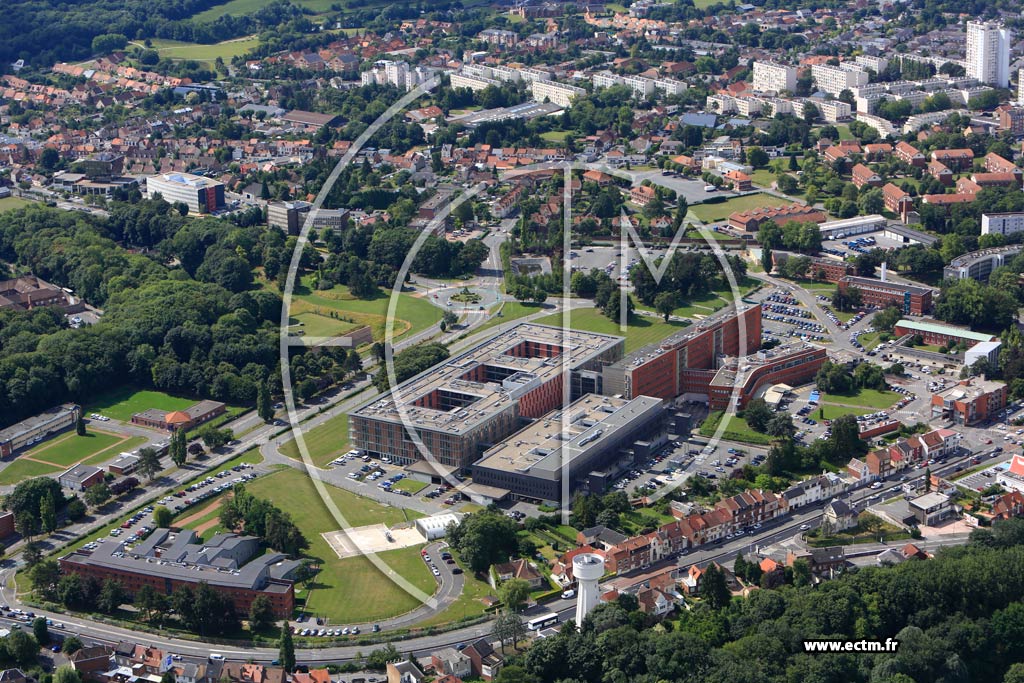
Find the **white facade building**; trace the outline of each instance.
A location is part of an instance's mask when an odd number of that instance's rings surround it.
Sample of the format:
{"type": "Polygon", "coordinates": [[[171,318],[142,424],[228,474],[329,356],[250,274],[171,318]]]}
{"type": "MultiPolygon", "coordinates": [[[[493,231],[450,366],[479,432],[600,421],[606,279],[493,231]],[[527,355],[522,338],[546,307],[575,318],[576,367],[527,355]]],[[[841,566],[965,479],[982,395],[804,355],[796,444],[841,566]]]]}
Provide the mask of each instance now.
{"type": "Polygon", "coordinates": [[[450,77],[450,83],[453,88],[467,88],[474,91],[479,91],[491,86],[500,87],[501,82],[494,79],[460,73],[452,73],[450,77]]]}
{"type": "Polygon", "coordinates": [[[837,97],[843,90],[851,90],[856,87],[864,86],[868,83],[869,77],[868,73],[862,70],[855,64],[845,64],[840,66],[822,65],[814,65],[811,69],[813,79],[819,89],[837,97]]]}
{"type": "Polygon", "coordinates": [[[1018,69],[1018,91],[1017,98],[1018,102],[1024,102],[1024,68],[1018,69]]]}
{"type": "Polygon", "coordinates": [[[1024,213],[1003,213],[983,214],[981,222],[981,234],[999,234],[1008,235],[1024,231],[1024,213]]]}
{"type": "Polygon", "coordinates": [[[780,92],[784,90],[792,92],[796,90],[797,68],[770,62],[755,61],[753,68],[753,89],[762,92],[780,92]]]}
{"type": "Polygon", "coordinates": [[[535,101],[542,102],[546,100],[561,107],[565,108],[570,107],[574,98],[586,95],[586,91],[582,88],[551,81],[534,81],[531,85],[532,96],[535,101]]]}
{"type": "Polygon", "coordinates": [[[967,75],[975,78],[981,82],[1003,88],[1008,87],[1009,77],[1010,49],[1013,32],[999,24],[988,22],[968,22],[967,28],[966,67],[967,75]]]}

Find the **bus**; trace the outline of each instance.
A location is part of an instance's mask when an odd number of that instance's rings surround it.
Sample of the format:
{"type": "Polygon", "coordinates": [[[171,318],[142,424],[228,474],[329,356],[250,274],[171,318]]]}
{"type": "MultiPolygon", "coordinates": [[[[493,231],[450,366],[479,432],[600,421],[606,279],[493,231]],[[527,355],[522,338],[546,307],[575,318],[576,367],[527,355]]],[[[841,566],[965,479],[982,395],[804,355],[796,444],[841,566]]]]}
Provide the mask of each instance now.
{"type": "Polygon", "coordinates": [[[548,613],[530,619],[527,623],[528,629],[532,631],[537,631],[548,626],[554,625],[558,620],[558,615],[554,613],[548,613]]]}

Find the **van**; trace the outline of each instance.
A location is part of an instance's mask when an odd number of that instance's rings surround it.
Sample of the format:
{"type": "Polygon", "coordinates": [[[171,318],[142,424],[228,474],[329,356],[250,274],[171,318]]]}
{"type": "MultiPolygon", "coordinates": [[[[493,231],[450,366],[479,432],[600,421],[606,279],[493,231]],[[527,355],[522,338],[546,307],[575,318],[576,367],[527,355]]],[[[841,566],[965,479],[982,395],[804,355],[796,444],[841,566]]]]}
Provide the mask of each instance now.
{"type": "Polygon", "coordinates": [[[705,185],[704,190],[706,192],[713,192],[717,190],[717,188],[715,185],[711,185],[709,184],[710,185],[705,185]]]}
{"type": "Polygon", "coordinates": [[[574,589],[568,589],[563,591],[561,595],[562,599],[571,599],[575,597],[575,593],[574,589]]]}

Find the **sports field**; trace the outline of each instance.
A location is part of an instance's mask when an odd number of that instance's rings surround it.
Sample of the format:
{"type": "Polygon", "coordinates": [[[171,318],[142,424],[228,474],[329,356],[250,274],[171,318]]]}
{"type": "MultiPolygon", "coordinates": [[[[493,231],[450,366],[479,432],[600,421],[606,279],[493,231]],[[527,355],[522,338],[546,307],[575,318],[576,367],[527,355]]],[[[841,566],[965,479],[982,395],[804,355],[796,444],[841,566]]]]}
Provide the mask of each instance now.
{"type": "MultiPolygon", "coordinates": [[[[306,608],[306,612],[328,617],[333,624],[363,623],[407,612],[418,607],[417,601],[403,590],[383,577],[366,557],[357,557],[340,560],[321,534],[351,526],[355,527],[381,523],[391,525],[413,519],[421,515],[414,512],[386,506],[344,490],[327,485],[328,493],[345,517],[345,525],[336,521],[321,499],[312,482],[304,473],[289,468],[258,479],[246,485],[248,491],[259,497],[270,500],[290,514],[310,542],[308,556],[321,559],[321,571],[313,583],[306,608]]],[[[421,590],[429,594],[435,592],[436,584],[429,570],[420,558],[419,546],[380,553],[379,558],[421,590]]]]}
{"type": "MultiPolygon", "coordinates": [[[[374,340],[384,340],[387,328],[386,323],[390,297],[390,292],[381,291],[375,299],[366,300],[353,297],[348,287],[339,285],[328,291],[311,290],[305,277],[303,282],[296,290],[290,314],[307,324],[315,324],[320,330],[328,330],[327,336],[344,333],[356,326],[370,325],[374,340]],[[332,318],[332,314],[339,316],[332,318]]],[[[419,332],[440,322],[443,311],[424,298],[402,293],[398,295],[393,328],[393,338],[397,340],[408,334],[419,332]]],[[[311,336],[315,334],[307,328],[306,335],[311,336]]]]}
{"type": "Polygon", "coordinates": [[[11,197],[0,198],[0,212],[9,211],[24,207],[34,203],[30,201],[19,197],[9,196],[11,197]]]}
{"type": "Polygon", "coordinates": [[[888,408],[899,400],[900,395],[892,391],[880,391],[873,389],[859,389],[854,392],[847,394],[822,394],[820,402],[846,405],[878,410],[888,408]]]}
{"type": "Polygon", "coordinates": [[[119,453],[131,451],[145,443],[145,439],[141,437],[129,437],[107,432],[102,432],[91,427],[85,436],[78,436],[74,430],[67,431],[34,447],[18,455],[16,459],[0,472],[0,485],[11,485],[28,478],[61,472],[78,463],[98,465],[116,457],[119,453]]]}
{"type": "MultiPolygon", "coordinates": [[[[342,414],[328,420],[314,428],[303,432],[304,441],[309,452],[310,457],[317,466],[323,467],[335,458],[349,450],[348,414],[342,414]]],[[[280,452],[289,457],[296,459],[302,459],[297,444],[294,438],[281,446],[280,452]]]]}
{"type": "MultiPolygon", "coordinates": [[[[675,321],[667,323],[659,317],[635,315],[628,326],[625,335],[625,351],[628,353],[643,346],[658,342],[688,325],[675,321]]],[[[596,309],[573,309],[570,318],[570,329],[623,336],[618,323],[609,319],[596,309]]],[[[559,326],[562,324],[562,313],[557,313],[539,318],[534,321],[539,324],[559,326]]]]}
{"type": "Polygon", "coordinates": [[[183,410],[197,403],[197,399],[175,397],[165,393],[151,390],[139,390],[129,387],[125,387],[101,395],[90,401],[84,411],[87,414],[95,413],[121,421],[130,421],[132,415],[152,408],[167,411],[183,410]]]}
{"type": "MultiPolygon", "coordinates": [[[[161,57],[180,60],[192,60],[214,62],[218,56],[227,62],[236,56],[244,55],[258,46],[260,41],[256,36],[231,40],[213,44],[204,44],[184,42],[164,39],[153,39],[151,43],[152,47],[161,57]]],[[[136,45],[141,45],[141,43],[132,43],[136,45]]]]}
{"type": "Polygon", "coordinates": [[[725,219],[735,211],[744,211],[756,208],[781,206],[793,203],[789,200],[762,193],[755,193],[738,197],[734,197],[722,203],[712,204],[696,204],[689,207],[689,212],[705,223],[720,221],[725,219]]]}

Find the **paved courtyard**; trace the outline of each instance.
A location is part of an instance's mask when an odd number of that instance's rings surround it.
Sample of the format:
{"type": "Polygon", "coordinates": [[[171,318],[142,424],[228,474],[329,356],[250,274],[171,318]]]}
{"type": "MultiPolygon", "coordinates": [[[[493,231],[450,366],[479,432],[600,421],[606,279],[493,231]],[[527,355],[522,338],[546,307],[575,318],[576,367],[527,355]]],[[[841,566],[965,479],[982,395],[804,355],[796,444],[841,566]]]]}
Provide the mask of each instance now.
{"type": "Polygon", "coordinates": [[[420,545],[427,541],[414,526],[390,529],[384,524],[371,525],[324,533],[322,535],[340,559],[420,545]]]}

